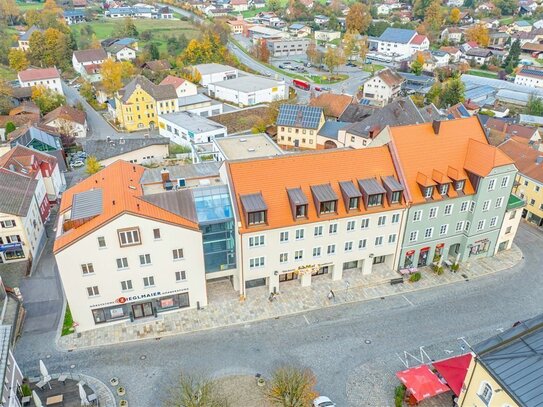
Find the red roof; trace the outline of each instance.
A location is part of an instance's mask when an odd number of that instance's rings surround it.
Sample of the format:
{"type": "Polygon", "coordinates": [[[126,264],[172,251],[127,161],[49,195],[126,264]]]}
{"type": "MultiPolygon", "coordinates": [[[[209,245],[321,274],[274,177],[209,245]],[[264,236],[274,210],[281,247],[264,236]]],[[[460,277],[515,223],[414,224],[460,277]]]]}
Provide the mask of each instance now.
{"type": "Polygon", "coordinates": [[[420,366],[395,373],[396,375],[405,386],[411,395],[419,402],[423,400],[440,394],[449,391],[448,387],[440,381],[438,377],[429,369],[427,365],[420,365],[420,366]]]}
{"type": "Polygon", "coordinates": [[[51,79],[60,78],[60,74],[56,67],[51,68],[37,69],[32,68],[19,72],[19,76],[20,80],[25,82],[32,81],[47,79],[51,79]]]}
{"type": "Polygon", "coordinates": [[[433,367],[437,370],[446,381],[451,390],[458,396],[460,394],[472,357],[470,353],[458,356],[432,363],[433,367]]]}
{"type": "Polygon", "coordinates": [[[410,43],[413,44],[417,45],[421,45],[427,37],[423,35],[417,34],[411,39],[410,43]]]}
{"type": "Polygon", "coordinates": [[[186,81],[185,79],[170,75],[169,75],[161,81],[159,85],[173,85],[175,89],[176,89],[186,81]]]}

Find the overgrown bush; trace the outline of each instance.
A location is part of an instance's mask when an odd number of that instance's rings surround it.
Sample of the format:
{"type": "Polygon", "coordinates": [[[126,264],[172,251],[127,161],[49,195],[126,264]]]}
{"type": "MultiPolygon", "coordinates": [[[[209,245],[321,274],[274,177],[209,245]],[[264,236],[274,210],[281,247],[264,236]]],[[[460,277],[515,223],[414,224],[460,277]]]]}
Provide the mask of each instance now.
{"type": "Polygon", "coordinates": [[[411,274],[409,278],[409,281],[412,282],[416,282],[420,280],[422,276],[420,272],[416,272],[412,274],[411,274]]]}
{"type": "Polygon", "coordinates": [[[459,263],[455,263],[451,266],[451,270],[455,272],[458,271],[460,266],[459,263]]]}
{"type": "Polygon", "coordinates": [[[32,396],[31,395],[32,393],[29,384],[25,383],[21,386],[21,391],[23,396],[26,397],[32,396]]]}

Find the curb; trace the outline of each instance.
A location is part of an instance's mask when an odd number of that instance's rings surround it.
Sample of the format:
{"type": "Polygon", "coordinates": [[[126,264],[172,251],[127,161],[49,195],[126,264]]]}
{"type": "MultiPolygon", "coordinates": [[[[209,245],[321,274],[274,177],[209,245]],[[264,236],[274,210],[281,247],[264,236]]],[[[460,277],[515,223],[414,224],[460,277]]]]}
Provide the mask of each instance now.
{"type": "MultiPolygon", "coordinates": [[[[60,336],[56,341],[56,346],[60,351],[69,352],[73,351],[99,348],[105,346],[113,346],[142,341],[155,340],[180,335],[184,335],[206,331],[215,330],[249,324],[253,324],[267,320],[296,316],[321,309],[335,307],[348,304],[359,303],[369,301],[373,301],[380,298],[392,297],[430,289],[437,287],[441,287],[466,281],[465,279],[456,281],[446,282],[426,287],[420,287],[411,289],[405,292],[387,294],[368,298],[329,303],[321,307],[297,311],[288,314],[276,316],[272,316],[237,322],[230,324],[196,329],[184,332],[165,332],[159,336],[144,338],[138,338],[130,339],[119,342],[112,342],[96,345],[69,347],[63,347],[59,342],[60,336]]],[[[488,272],[481,275],[468,276],[469,281],[493,275],[510,269],[524,262],[524,256],[522,251],[517,245],[513,246],[519,251],[520,255],[517,261],[510,266],[505,268],[488,272]]],[[[347,291],[342,289],[340,292],[347,291]]]]}

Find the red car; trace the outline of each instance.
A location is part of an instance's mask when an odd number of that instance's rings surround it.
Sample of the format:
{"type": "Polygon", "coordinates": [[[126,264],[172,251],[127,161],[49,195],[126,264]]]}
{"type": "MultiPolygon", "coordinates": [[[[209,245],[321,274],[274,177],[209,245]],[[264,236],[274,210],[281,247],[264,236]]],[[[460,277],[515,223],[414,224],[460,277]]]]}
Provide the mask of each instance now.
{"type": "Polygon", "coordinates": [[[322,88],[317,86],[314,86],[314,90],[316,91],[320,91],[318,92],[322,91],[322,88]]]}

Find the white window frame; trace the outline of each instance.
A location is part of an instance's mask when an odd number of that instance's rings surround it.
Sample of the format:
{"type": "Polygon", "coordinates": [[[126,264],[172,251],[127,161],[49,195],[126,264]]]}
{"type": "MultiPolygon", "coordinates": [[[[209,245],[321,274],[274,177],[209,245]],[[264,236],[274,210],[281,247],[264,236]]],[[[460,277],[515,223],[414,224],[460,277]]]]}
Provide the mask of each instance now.
{"type": "Polygon", "coordinates": [[[143,282],[144,288],[148,288],[156,286],[155,285],[154,276],[145,276],[147,277],[143,277],[143,282]]]}
{"type": "Polygon", "coordinates": [[[448,215],[447,216],[452,214],[452,212],[454,205],[452,204],[447,204],[444,208],[444,215],[448,215]]]}
{"type": "Polygon", "coordinates": [[[88,262],[90,263],[85,263],[81,264],[81,266],[82,274],[86,276],[95,274],[95,272],[94,267],[92,262],[88,262]]]}
{"type": "Polygon", "coordinates": [[[434,228],[432,227],[428,227],[430,228],[426,228],[424,232],[424,239],[431,239],[433,235],[434,228]]]}
{"type": "Polygon", "coordinates": [[[185,269],[180,271],[176,271],[175,274],[175,278],[176,282],[183,282],[187,280],[186,273],[185,269]]]}
{"type": "Polygon", "coordinates": [[[431,209],[430,207],[429,215],[428,219],[433,219],[437,218],[438,212],[439,207],[432,207],[431,209]]]}
{"type": "Polygon", "coordinates": [[[460,221],[458,222],[457,223],[455,228],[455,232],[462,232],[464,228],[464,221],[460,221]]]}
{"type": "Polygon", "coordinates": [[[367,239],[360,239],[358,243],[358,248],[361,250],[366,249],[367,245],[367,239]]]}
{"type": "Polygon", "coordinates": [[[400,219],[400,214],[393,214],[392,216],[391,223],[394,224],[398,223],[400,219]]]}
{"type": "Polygon", "coordinates": [[[450,224],[444,224],[440,226],[440,236],[443,236],[447,234],[448,233],[449,225],[450,224]]]}
{"type": "Polygon", "coordinates": [[[370,219],[368,218],[365,218],[361,219],[361,229],[365,229],[369,228],[369,223],[370,219]]]}
{"type": "Polygon", "coordinates": [[[120,282],[121,286],[121,291],[123,291],[124,292],[133,290],[133,287],[132,280],[128,279],[130,280],[124,280],[120,282]]]}
{"type": "Polygon", "coordinates": [[[151,255],[148,253],[146,254],[139,255],[140,266],[148,266],[152,264],[151,255]],[[144,260],[144,262],[141,261],[144,260]]]}
{"type": "Polygon", "coordinates": [[[418,231],[411,231],[409,237],[409,242],[416,242],[418,239],[418,231]]]}
{"type": "Polygon", "coordinates": [[[298,250],[297,249],[294,253],[294,261],[301,261],[303,260],[304,250],[302,249],[298,250]]]}
{"type": "Polygon", "coordinates": [[[172,257],[174,261],[183,260],[184,258],[184,250],[183,248],[179,248],[177,249],[173,249],[172,252],[172,257]]]}
{"type": "Polygon", "coordinates": [[[284,231],[280,232],[280,243],[284,243],[289,241],[289,231],[284,231]]]}
{"type": "Polygon", "coordinates": [[[99,296],[100,294],[99,289],[97,285],[94,286],[86,287],[87,295],[89,298],[93,298],[99,296]]]}
{"type": "Polygon", "coordinates": [[[375,239],[375,245],[376,247],[384,245],[383,244],[383,236],[377,236],[375,239]]]}
{"type": "Polygon", "coordinates": [[[336,246],[335,244],[331,244],[327,246],[327,255],[335,255],[336,253],[336,246]]]}
{"type": "Polygon", "coordinates": [[[355,230],[356,222],[353,220],[349,220],[351,221],[347,221],[347,226],[346,230],[349,232],[353,231],[355,230]]]}
{"type": "Polygon", "coordinates": [[[502,197],[498,197],[495,204],[495,209],[501,208],[503,205],[504,198],[502,197]]]}
{"type": "Polygon", "coordinates": [[[381,215],[380,217],[379,215],[378,222],[378,226],[381,227],[386,225],[386,215],[381,215]]]}
{"type": "Polygon", "coordinates": [[[510,177],[508,176],[506,176],[502,178],[501,184],[501,188],[506,188],[508,186],[510,177]]]}
{"type": "Polygon", "coordinates": [[[315,246],[312,250],[312,254],[313,258],[320,258],[322,254],[322,247],[320,246],[316,247],[315,246]]]}
{"type": "Polygon", "coordinates": [[[338,224],[337,223],[333,223],[329,225],[329,233],[330,235],[334,235],[338,233],[337,232],[338,224]]]}
{"type": "Polygon", "coordinates": [[[492,200],[485,200],[483,203],[482,212],[486,212],[490,209],[491,201],[492,200]]]}
{"type": "Polygon", "coordinates": [[[298,228],[300,229],[296,229],[295,234],[295,239],[296,241],[303,240],[305,236],[305,229],[303,228],[298,228]]]}
{"type": "Polygon", "coordinates": [[[498,221],[498,216],[495,216],[491,218],[490,221],[489,227],[495,227],[497,225],[498,221]]]}
{"type": "Polygon", "coordinates": [[[314,231],[314,237],[319,237],[323,236],[323,226],[321,225],[317,226],[315,226],[314,231]]]}
{"type": "Polygon", "coordinates": [[[252,269],[261,268],[265,266],[265,256],[261,256],[257,257],[251,258],[249,260],[249,268],[252,269]]]}
{"type": "Polygon", "coordinates": [[[253,236],[249,237],[249,247],[253,248],[256,247],[260,247],[265,245],[265,235],[255,235],[257,236],[253,236]]]}
{"type": "Polygon", "coordinates": [[[488,187],[488,191],[493,191],[495,189],[496,183],[496,179],[491,179],[490,181],[489,179],[488,187]]]}
{"type": "Polygon", "coordinates": [[[460,208],[460,212],[462,213],[467,211],[469,206],[469,201],[463,201],[460,208]]]}
{"type": "Polygon", "coordinates": [[[486,222],[486,220],[482,219],[484,220],[479,220],[477,224],[477,231],[482,231],[484,229],[486,222]]]}
{"type": "Polygon", "coordinates": [[[126,269],[129,267],[127,257],[123,257],[121,258],[117,258],[116,260],[117,270],[121,270],[126,269]],[[119,264],[120,262],[121,266],[119,268],[119,264]]]}

